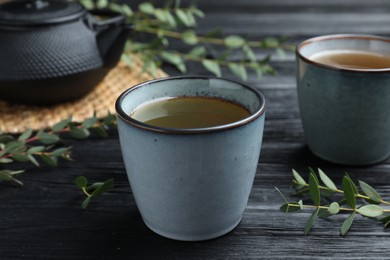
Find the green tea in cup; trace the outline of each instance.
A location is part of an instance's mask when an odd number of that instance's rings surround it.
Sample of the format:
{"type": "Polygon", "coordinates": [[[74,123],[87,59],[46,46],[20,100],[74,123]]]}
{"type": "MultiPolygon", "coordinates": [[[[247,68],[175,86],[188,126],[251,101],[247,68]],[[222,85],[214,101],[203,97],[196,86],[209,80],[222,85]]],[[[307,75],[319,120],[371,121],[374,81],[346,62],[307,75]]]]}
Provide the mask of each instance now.
{"type": "Polygon", "coordinates": [[[186,96],[188,97],[166,98],[162,98],[142,104],[130,114],[131,117],[146,124],[160,127],[188,129],[189,128],[203,128],[233,123],[249,116],[250,112],[244,107],[235,103],[225,100],[216,98],[200,97],[196,97],[186,96]]]}

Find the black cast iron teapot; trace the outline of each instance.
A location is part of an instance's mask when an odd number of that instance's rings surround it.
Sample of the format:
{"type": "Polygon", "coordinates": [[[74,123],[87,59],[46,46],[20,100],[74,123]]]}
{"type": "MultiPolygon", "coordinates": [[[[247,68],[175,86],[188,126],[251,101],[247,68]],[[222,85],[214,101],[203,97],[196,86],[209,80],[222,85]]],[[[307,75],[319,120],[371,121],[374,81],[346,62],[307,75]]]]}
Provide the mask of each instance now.
{"type": "Polygon", "coordinates": [[[125,24],[125,17],[117,13],[105,10],[96,10],[87,12],[81,4],[62,0],[19,0],[5,3],[0,5],[0,99],[18,103],[33,104],[50,104],[75,99],[85,94],[100,82],[111,68],[118,62],[129,33],[130,27],[125,24]]]}

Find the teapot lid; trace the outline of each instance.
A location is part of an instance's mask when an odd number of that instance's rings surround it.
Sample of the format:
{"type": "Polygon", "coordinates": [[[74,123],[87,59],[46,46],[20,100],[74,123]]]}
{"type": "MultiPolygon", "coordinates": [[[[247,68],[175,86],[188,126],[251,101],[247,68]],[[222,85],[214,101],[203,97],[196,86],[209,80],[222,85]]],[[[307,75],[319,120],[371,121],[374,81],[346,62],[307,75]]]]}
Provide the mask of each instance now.
{"type": "Polygon", "coordinates": [[[76,19],[84,15],[86,11],[82,5],[78,3],[59,0],[21,0],[17,1],[11,1],[0,5],[0,25],[19,26],[41,25],[46,24],[61,23],[76,19]]]}

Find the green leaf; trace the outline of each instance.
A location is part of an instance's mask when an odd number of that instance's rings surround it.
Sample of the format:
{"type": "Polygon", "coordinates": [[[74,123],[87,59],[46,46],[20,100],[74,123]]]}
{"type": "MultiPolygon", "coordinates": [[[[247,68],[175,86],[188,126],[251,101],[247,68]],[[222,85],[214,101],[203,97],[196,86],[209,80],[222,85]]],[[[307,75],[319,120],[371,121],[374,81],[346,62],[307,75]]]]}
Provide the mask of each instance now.
{"type": "Polygon", "coordinates": [[[189,45],[194,45],[198,43],[198,38],[194,30],[187,30],[182,33],[182,38],[183,42],[189,45]]]}
{"type": "Polygon", "coordinates": [[[368,184],[362,181],[359,181],[359,185],[363,191],[365,195],[369,197],[370,199],[371,200],[377,203],[381,203],[382,198],[381,197],[373,187],[372,187],[368,184]]]}
{"type": "Polygon", "coordinates": [[[186,67],[184,61],[181,56],[173,52],[165,52],[165,51],[160,53],[161,57],[166,61],[174,65],[183,73],[187,72],[186,71],[186,67]]]}
{"type": "Polygon", "coordinates": [[[305,237],[309,233],[315,220],[317,219],[318,215],[320,209],[318,207],[312,214],[308,220],[305,226],[304,233],[305,237]]]}
{"type": "Polygon", "coordinates": [[[35,166],[39,167],[39,164],[35,158],[30,154],[27,155],[28,160],[32,162],[35,166]]]}
{"type": "Polygon", "coordinates": [[[51,166],[57,166],[58,164],[58,163],[55,157],[50,157],[45,154],[41,154],[40,157],[45,163],[51,166]]]}
{"type": "Polygon", "coordinates": [[[64,148],[59,148],[53,151],[52,154],[54,156],[59,156],[63,155],[63,154],[68,152],[70,149],[70,147],[62,147],[64,148]]]}
{"type": "Polygon", "coordinates": [[[28,154],[31,154],[38,153],[44,150],[45,148],[45,146],[34,146],[36,147],[32,147],[28,150],[27,151],[28,154]]]}
{"type": "Polygon", "coordinates": [[[316,206],[320,205],[320,196],[319,183],[314,171],[310,171],[309,180],[309,191],[313,202],[316,206]]]}
{"type": "Polygon", "coordinates": [[[4,151],[10,153],[20,150],[24,150],[25,146],[24,142],[22,141],[11,141],[7,143],[5,148],[4,151]]]}
{"type": "Polygon", "coordinates": [[[231,71],[236,75],[240,77],[242,80],[246,81],[248,77],[247,74],[246,68],[242,64],[230,63],[229,62],[228,66],[231,71]]]}
{"type": "Polygon", "coordinates": [[[24,141],[26,140],[32,135],[33,131],[32,129],[28,129],[24,132],[22,132],[24,133],[20,135],[18,139],[20,141],[24,141]]]}
{"type": "Polygon", "coordinates": [[[166,22],[173,28],[176,28],[177,26],[176,20],[175,19],[169,10],[163,10],[162,14],[163,14],[165,21],[166,22]]]}
{"type": "Polygon", "coordinates": [[[252,62],[257,62],[257,58],[255,53],[253,51],[251,47],[247,45],[244,45],[242,49],[245,56],[252,62]]]}
{"type": "Polygon", "coordinates": [[[191,8],[191,11],[192,13],[200,18],[204,18],[205,16],[205,14],[200,9],[193,7],[195,8],[191,8]]]}
{"type": "Polygon", "coordinates": [[[60,139],[57,135],[53,134],[46,133],[42,132],[39,132],[37,135],[38,138],[41,143],[46,144],[53,144],[59,141],[60,139]]]}
{"type": "Polygon", "coordinates": [[[65,119],[55,124],[52,128],[53,132],[58,132],[65,128],[65,126],[66,128],[69,122],[70,122],[70,118],[66,119],[65,119]]]}
{"type": "Polygon", "coordinates": [[[349,206],[354,209],[356,208],[356,197],[354,191],[353,186],[350,179],[346,176],[344,176],[342,180],[342,184],[345,198],[349,206]]]}
{"type": "Polygon", "coordinates": [[[175,12],[178,18],[184,25],[188,27],[192,26],[191,20],[190,19],[188,15],[187,17],[187,14],[181,9],[176,9],[175,12]]]}
{"type": "Polygon", "coordinates": [[[83,121],[82,123],[82,127],[86,128],[90,128],[95,125],[98,121],[99,120],[95,117],[90,117],[92,118],[89,118],[83,121]]]}
{"type": "Polygon", "coordinates": [[[280,209],[283,212],[288,213],[295,212],[301,210],[300,205],[299,203],[291,202],[290,203],[286,203],[281,206],[280,209]]]}
{"type": "Polygon", "coordinates": [[[328,212],[332,214],[336,214],[339,213],[340,207],[338,203],[336,202],[332,202],[329,207],[328,210],[328,212]]]}
{"type": "Polygon", "coordinates": [[[160,9],[155,9],[153,13],[156,18],[160,21],[165,22],[167,22],[167,18],[165,14],[164,10],[160,9]]]}
{"type": "Polygon", "coordinates": [[[359,194],[358,193],[358,191],[357,187],[354,182],[348,174],[346,172],[346,175],[345,175],[349,181],[352,187],[352,189],[355,195],[359,194]]]}
{"type": "Polygon", "coordinates": [[[306,182],[296,170],[292,169],[293,176],[296,181],[299,185],[302,185],[303,186],[308,184],[306,182]]]}
{"type": "Polygon", "coordinates": [[[86,128],[82,127],[80,128],[74,125],[70,125],[70,129],[69,134],[73,137],[77,139],[83,139],[87,138],[90,134],[89,132],[86,128]]]}
{"type": "Polygon", "coordinates": [[[97,7],[100,9],[106,8],[108,5],[108,0],[98,0],[97,3],[97,7]]]}
{"type": "Polygon", "coordinates": [[[298,204],[301,210],[303,210],[304,206],[303,208],[303,202],[304,201],[300,200],[299,199],[298,204]]]}
{"type": "Polygon", "coordinates": [[[20,186],[24,186],[22,185],[24,184],[13,176],[21,173],[25,171],[16,171],[4,170],[0,170],[0,180],[9,181],[14,182],[20,185],[20,186]]]}
{"type": "Polygon", "coordinates": [[[140,11],[146,14],[154,14],[154,11],[155,9],[152,3],[148,2],[143,2],[145,3],[141,3],[138,7],[140,11]]]}
{"type": "Polygon", "coordinates": [[[108,179],[110,180],[105,181],[102,185],[97,188],[91,193],[91,197],[95,197],[100,195],[108,190],[113,187],[113,179],[108,179]]]}
{"type": "Polygon", "coordinates": [[[104,137],[108,137],[108,133],[107,132],[104,128],[105,127],[99,126],[98,127],[94,127],[93,129],[96,133],[98,136],[106,138],[104,137]]]}
{"type": "Polygon", "coordinates": [[[207,53],[206,48],[203,46],[197,46],[193,48],[189,53],[189,55],[199,57],[204,57],[207,53]]]}
{"type": "Polygon", "coordinates": [[[87,179],[83,176],[78,176],[75,180],[75,185],[79,188],[81,189],[86,187],[87,185],[87,179]]]}
{"type": "Polygon", "coordinates": [[[0,158],[0,163],[11,163],[14,161],[12,159],[8,158],[0,158]]]}
{"type": "Polygon", "coordinates": [[[27,162],[29,161],[29,157],[28,159],[27,155],[21,154],[15,153],[17,154],[12,154],[12,158],[17,161],[22,162],[27,162]]]}
{"type": "Polygon", "coordinates": [[[318,171],[320,178],[325,185],[330,189],[335,191],[336,189],[337,191],[337,188],[333,181],[319,168],[318,167],[318,171]]]}
{"type": "Polygon", "coordinates": [[[383,210],[380,206],[373,204],[368,204],[370,205],[365,205],[357,209],[357,212],[362,215],[368,217],[377,217],[383,214],[383,210]]]}
{"type": "Polygon", "coordinates": [[[81,206],[83,208],[81,209],[86,209],[88,206],[91,199],[91,197],[87,197],[83,202],[81,206]]]}
{"type": "Polygon", "coordinates": [[[381,222],[385,224],[384,225],[385,228],[390,227],[390,215],[384,217],[378,220],[381,222]]]}
{"type": "Polygon", "coordinates": [[[218,63],[212,60],[206,59],[202,61],[202,65],[209,71],[216,75],[216,76],[221,77],[221,71],[220,67],[218,63]]]}
{"type": "Polygon", "coordinates": [[[352,225],[353,222],[356,214],[354,211],[352,214],[348,216],[342,224],[341,227],[340,232],[342,236],[345,236],[346,234],[349,230],[352,225]]]}
{"type": "Polygon", "coordinates": [[[334,214],[331,214],[328,210],[322,209],[320,209],[318,216],[320,218],[324,218],[324,219],[328,218],[334,214]]]}
{"type": "Polygon", "coordinates": [[[229,35],[231,36],[227,36],[224,40],[224,43],[226,47],[231,48],[237,48],[242,47],[245,43],[245,38],[244,40],[241,36],[235,35],[229,35]]]}

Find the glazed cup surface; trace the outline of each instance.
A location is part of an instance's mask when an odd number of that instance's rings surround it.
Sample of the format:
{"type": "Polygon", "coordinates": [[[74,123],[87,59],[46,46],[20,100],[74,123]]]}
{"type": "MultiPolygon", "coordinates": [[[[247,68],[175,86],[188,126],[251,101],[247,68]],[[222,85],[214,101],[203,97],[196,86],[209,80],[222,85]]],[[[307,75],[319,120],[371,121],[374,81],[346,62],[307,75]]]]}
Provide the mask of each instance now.
{"type": "Polygon", "coordinates": [[[169,238],[187,241],[207,240],[221,236],[232,230],[240,221],[247,203],[255,175],[260,154],[264,123],[264,98],[258,91],[236,82],[218,78],[200,77],[175,77],[146,82],[129,89],[119,97],[116,104],[118,128],[123,158],[131,188],[138,208],[146,225],[156,233],[169,238]],[[251,112],[249,117],[227,125],[206,128],[184,129],[171,129],[151,126],[135,120],[128,115],[140,104],[163,97],[178,97],[181,96],[217,97],[243,105],[251,112]]]}
{"type": "Polygon", "coordinates": [[[385,55],[390,54],[390,38],[368,35],[328,35],[310,39],[303,42],[297,47],[297,88],[300,112],[306,141],[310,150],[316,155],[326,160],[336,163],[354,165],[365,165],[377,163],[389,157],[390,149],[390,68],[378,69],[347,69],[319,63],[310,59],[313,54],[324,51],[341,50],[372,52],[385,55]]]}

